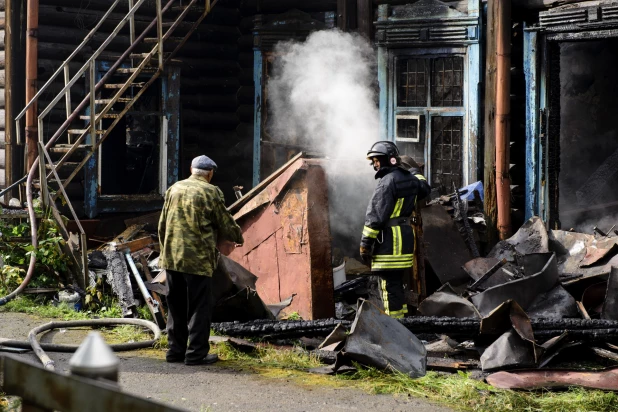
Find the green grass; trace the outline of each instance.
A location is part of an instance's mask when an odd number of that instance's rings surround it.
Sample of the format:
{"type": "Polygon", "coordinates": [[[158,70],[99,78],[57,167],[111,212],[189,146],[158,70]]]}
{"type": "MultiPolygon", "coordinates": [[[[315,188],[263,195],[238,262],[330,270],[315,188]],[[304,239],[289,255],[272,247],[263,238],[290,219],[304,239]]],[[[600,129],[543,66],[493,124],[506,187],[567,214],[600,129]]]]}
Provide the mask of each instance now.
{"type": "Polygon", "coordinates": [[[76,311],[66,303],[62,302],[56,306],[50,302],[46,302],[30,296],[18,296],[17,298],[0,307],[0,313],[5,312],[11,312],[24,313],[44,318],[51,318],[65,320],[81,320],[92,319],[93,317],[104,318],[118,318],[122,317],[122,313],[119,307],[115,305],[94,313],[90,311],[76,311]]]}
{"type": "MultiPolygon", "coordinates": [[[[399,396],[410,396],[445,405],[460,411],[489,412],[515,411],[534,412],[601,412],[618,410],[618,397],[615,393],[575,388],[563,391],[538,391],[534,392],[503,390],[494,388],[481,381],[473,379],[466,373],[449,374],[429,372],[423,378],[413,379],[401,373],[390,373],[357,365],[357,372],[348,375],[326,376],[307,373],[306,369],[322,366],[317,358],[299,350],[279,350],[271,346],[259,347],[256,352],[249,354],[241,352],[226,343],[213,344],[213,350],[226,364],[248,370],[271,379],[282,380],[291,380],[302,386],[326,386],[344,388],[356,388],[372,394],[389,394],[399,396]]],[[[162,339],[158,347],[162,349],[166,349],[166,341],[162,339]]]]}

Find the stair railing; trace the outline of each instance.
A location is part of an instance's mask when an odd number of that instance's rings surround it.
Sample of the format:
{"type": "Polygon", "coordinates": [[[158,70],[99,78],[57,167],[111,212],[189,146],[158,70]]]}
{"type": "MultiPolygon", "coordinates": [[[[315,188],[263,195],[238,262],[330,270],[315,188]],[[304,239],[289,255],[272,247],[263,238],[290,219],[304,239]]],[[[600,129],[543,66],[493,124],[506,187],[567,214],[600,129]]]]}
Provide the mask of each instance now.
{"type": "MultiPolygon", "coordinates": [[[[55,80],[60,73],[64,72],[65,82],[68,83],[70,75],[69,70],[69,63],[80,53],[83,48],[94,36],[102,25],[120,2],[120,0],[115,0],[108,10],[94,27],[77,47],[53,74],[50,78],[28,103],[22,111],[15,117],[16,127],[16,138],[17,144],[22,144],[20,129],[20,121],[27,111],[47,89],[55,80]]],[[[70,95],[68,90],[65,90],[65,95],[67,99],[67,117],[71,114],[70,106],[70,95]]]]}

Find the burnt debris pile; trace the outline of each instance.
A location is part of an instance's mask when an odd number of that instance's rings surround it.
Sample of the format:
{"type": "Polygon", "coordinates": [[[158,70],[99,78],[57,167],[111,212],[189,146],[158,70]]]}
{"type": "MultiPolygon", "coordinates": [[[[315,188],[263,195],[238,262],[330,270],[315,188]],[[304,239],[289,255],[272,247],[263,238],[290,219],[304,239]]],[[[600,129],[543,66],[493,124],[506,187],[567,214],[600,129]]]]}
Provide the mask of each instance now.
{"type": "MultiPolygon", "coordinates": [[[[506,388],[562,387],[572,385],[618,390],[618,385],[599,384],[597,377],[614,374],[612,367],[618,359],[618,238],[555,230],[547,231],[542,221],[534,216],[514,236],[497,244],[486,257],[477,257],[464,264],[462,270],[468,277],[465,283],[459,277],[452,283],[446,282],[434,293],[421,302],[418,308],[419,315],[397,320],[389,318],[370,300],[361,299],[347,319],[287,322],[273,321],[235,322],[214,324],[214,330],[232,336],[257,336],[269,340],[326,337],[321,344],[311,348],[328,366],[314,371],[321,373],[334,373],[347,370],[354,362],[378,368],[396,370],[414,377],[423,375],[426,370],[452,371],[461,370],[477,370],[476,376],[481,376],[493,385],[506,388]],[[589,374],[591,367],[603,371],[589,374]]],[[[369,278],[360,278],[339,286],[340,295],[362,288],[370,296],[369,278]]]]}

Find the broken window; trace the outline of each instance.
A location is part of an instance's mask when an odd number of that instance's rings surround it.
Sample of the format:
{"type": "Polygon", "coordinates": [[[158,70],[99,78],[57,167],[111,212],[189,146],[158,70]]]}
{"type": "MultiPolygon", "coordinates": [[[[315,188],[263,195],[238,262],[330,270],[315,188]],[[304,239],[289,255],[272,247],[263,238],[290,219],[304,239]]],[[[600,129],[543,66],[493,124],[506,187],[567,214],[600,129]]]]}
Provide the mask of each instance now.
{"type": "Polygon", "coordinates": [[[425,106],[427,102],[427,88],[426,84],[427,78],[427,74],[426,59],[406,59],[398,61],[399,83],[398,106],[411,107],[425,106]]]}
{"type": "Polygon", "coordinates": [[[430,164],[425,170],[433,187],[439,188],[442,193],[451,192],[453,183],[459,187],[463,186],[463,162],[462,147],[464,139],[464,58],[460,54],[400,57],[396,60],[396,100],[394,128],[395,141],[403,154],[413,157],[417,162],[430,164]]]}
{"type": "Polygon", "coordinates": [[[432,60],[431,105],[440,107],[463,106],[463,58],[458,56],[453,57],[437,58],[432,60]]]}
{"type": "Polygon", "coordinates": [[[433,187],[439,187],[441,192],[445,193],[452,191],[453,183],[459,188],[463,185],[462,178],[462,133],[463,117],[448,117],[436,116],[431,119],[432,136],[431,171],[433,187]]]}

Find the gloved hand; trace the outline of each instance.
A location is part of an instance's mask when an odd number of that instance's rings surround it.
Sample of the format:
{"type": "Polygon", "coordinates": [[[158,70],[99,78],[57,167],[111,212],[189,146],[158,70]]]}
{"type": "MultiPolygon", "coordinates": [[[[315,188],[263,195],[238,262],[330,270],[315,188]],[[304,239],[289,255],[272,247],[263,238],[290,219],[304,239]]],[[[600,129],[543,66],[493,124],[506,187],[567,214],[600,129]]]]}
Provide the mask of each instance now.
{"type": "Polygon", "coordinates": [[[360,251],[361,259],[365,265],[370,266],[371,266],[371,260],[372,254],[371,250],[363,246],[360,246],[360,251]]]}

